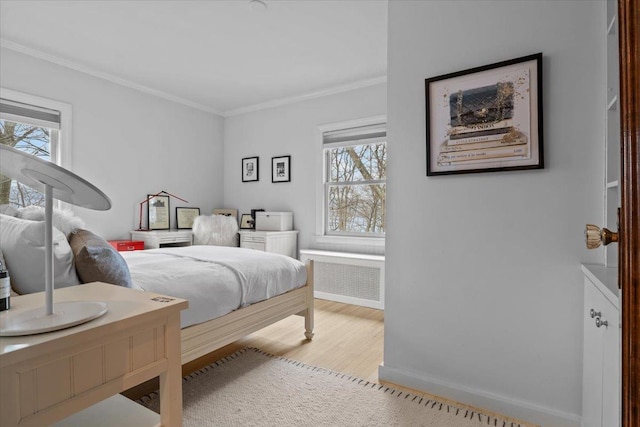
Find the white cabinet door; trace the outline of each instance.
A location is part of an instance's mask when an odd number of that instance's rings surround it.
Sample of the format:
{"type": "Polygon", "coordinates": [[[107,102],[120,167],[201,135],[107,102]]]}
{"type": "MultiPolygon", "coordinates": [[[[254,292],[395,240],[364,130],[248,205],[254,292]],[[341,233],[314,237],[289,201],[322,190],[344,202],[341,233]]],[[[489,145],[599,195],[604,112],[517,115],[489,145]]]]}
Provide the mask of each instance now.
{"type": "Polygon", "coordinates": [[[597,313],[600,309],[600,303],[603,298],[593,284],[590,283],[588,279],[585,279],[584,294],[584,311],[583,315],[584,323],[584,345],[583,368],[583,390],[582,413],[582,427],[602,427],[602,402],[603,378],[602,374],[603,364],[603,338],[602,329],[595,326],[595,317],[591,317],[591,310],[597,313]]]}
{"type": "Polygon", "coordinates": [[[620,427],[620,312],[612,302],[607,299],[589,279],[585,278],[584,295],[584,339],[582,427],[620,427]]]}
{"type": "Polygon", "coordinates": [[[603,359],[602,414],[602,426],[611,427],[618,427],[620,423],[621,412],[620,411],[620,358],[621,354],[620,347],[620,312],[607,300],[603,299],[602,304],[602,315],[601,320],[607,322],[607,327],[601,326],[603,337],[603,359]]]}

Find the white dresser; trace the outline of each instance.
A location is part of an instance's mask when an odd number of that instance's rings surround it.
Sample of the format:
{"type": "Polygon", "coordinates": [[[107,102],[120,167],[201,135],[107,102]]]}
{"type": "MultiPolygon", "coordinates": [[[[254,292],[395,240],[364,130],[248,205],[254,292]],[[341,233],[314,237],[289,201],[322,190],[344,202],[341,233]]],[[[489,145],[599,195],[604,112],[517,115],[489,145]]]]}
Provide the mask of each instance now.
{"type": "Polygon", "coordinates": [[[191,229],[185,230],[161,230],[139,231],[132,231],[130,232],[132,240],[136,241],[144,241],[145,245],[145,249],[152,249],[159,248],[163,246],[188,246],[192,244],[193,238],[193,234],[191,229]]]}
{"type": "Polygon", "coordinates": [[[583,313],[584,325],[583,384],[582,427],[620,427],[621,408],[620,403],[621,348],[620,311],[619,293],[617,286],[617,269],[598,265],[583,265],[584,279],[584,309],[583,313]]]}
{"type": "Polygon", "coordinates": [[[285,255],[293,258],[297,258],[297,230],[285,231],[265,231],[243,230],[240,233],[240,247],[258,250],[285,255]]]}

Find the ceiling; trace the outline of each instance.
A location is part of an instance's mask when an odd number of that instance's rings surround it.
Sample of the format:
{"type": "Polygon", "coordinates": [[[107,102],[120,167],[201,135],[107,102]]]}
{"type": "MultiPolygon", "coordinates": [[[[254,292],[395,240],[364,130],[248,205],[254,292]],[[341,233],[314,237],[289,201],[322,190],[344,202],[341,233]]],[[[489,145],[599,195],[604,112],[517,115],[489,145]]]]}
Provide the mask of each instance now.
{"type": "Polygon", "coordinates": [[[118,1],[81,0],[71,1],[24,1],[2,0],[0,4],[0,42],[3,47],[19,51],[211,112],[228,115],[325,93],[383,82],[386,78],[387,40],[387,0],[263,0],[268,7],[262,11],[251,6],[248,0],[170,1],[166,0],[118,1]]]}

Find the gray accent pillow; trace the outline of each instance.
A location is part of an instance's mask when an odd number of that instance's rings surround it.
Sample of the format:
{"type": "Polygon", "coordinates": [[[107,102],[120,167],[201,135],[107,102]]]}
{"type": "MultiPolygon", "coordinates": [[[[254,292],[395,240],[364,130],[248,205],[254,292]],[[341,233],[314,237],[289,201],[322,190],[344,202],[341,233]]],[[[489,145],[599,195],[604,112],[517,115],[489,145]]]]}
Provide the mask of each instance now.
{"type": "Polygon", "coordinates": [[[131,288],[132,284],[131,275],[125,260],[108,242],[101,237],[87,230],[81,229],[70,235],[69,241],[75,260],[76,271],[81,282],[86,283],[97,281],[131,288]]]}

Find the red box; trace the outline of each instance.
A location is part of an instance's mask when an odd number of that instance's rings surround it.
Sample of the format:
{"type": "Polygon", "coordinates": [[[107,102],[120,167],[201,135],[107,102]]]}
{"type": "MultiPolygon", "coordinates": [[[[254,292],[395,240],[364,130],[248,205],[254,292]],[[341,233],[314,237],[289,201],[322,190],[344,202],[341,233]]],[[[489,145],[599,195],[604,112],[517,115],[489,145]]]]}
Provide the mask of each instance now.
{"type": "Polygon", "coordinates": [[[111,240],[107,241],[118,251],[127,251],[144,250],[144,241],[117,240],[111,240]]]}

